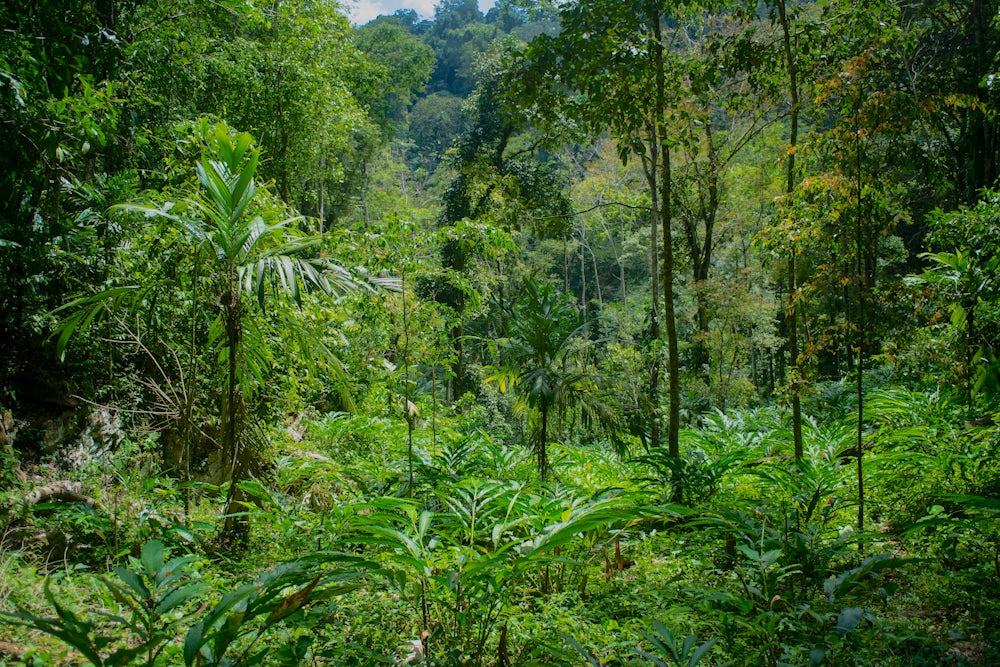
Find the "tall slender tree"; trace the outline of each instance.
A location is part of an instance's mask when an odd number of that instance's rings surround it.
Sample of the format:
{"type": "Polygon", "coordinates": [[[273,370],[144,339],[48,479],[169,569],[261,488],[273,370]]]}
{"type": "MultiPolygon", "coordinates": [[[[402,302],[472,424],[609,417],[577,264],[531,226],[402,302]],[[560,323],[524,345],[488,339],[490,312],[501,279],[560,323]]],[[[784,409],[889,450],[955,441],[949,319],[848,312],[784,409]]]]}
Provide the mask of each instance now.
{"type": "Polygon", "coordinates": [[[660,443],[660,335],[665,333],[667,385],[666,441],[670,454],[679,456],[680,401],[678,336],[675,309],[675,271],[673,221],[673,153],[678,142],[676,95],[683,85],[684,75],[676,44],[698,15],[695,6],[650,0],[639,3],[623,3],[610,0],[574,1],[559,5],[562,30],[557,36],[541,36],[533,42],[527,56],[523,98],[539,120],[597,134],[608,131],[616,139],[621,159],[638,158],[642,164],[650,201],[650,247],[652,299],[649,312],[651,352],[649,390],[651,444],[660,443]]]}

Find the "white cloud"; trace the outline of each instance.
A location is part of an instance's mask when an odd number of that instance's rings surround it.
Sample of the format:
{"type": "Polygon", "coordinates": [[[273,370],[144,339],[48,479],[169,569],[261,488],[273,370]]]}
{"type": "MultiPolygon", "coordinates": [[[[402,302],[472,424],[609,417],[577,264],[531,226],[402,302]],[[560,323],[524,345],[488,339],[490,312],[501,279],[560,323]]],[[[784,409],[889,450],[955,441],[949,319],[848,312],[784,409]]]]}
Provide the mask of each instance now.
{"type": "MultiPolygon", "coordinates": [[[[413,9],[423,18],[429,19],[433,18],[435,5],[438,0],[344,0],[343,3],[352,24],[364,24],[380,15],[393,13],[397,10],[402,8],[413,9]]],[[[494,5],[495,0],[479,0],[480,9],[485,12],[494,5]]]]}
{"type": "Polygon", "coordinates": [[[370,0],[361,0],[357,2],[351,2],[343,3],[352,24],[364,24],[371,20],[383,12],[377,3],[370,0]]]}

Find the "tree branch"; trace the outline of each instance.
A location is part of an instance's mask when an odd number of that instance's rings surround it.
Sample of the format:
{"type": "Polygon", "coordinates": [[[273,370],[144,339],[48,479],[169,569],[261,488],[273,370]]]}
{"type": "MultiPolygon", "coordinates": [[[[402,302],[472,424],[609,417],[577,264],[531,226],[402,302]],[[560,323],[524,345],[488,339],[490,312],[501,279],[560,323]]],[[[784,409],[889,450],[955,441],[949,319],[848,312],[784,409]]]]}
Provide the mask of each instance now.
{"type": "Polygon", "coordinates": [[[546,216],[534,217],[530,219],[534,221],[557,219],[572,218],[602,208],[617,206],[623,208],[633,210],[648,211],[651,209],[647,206],[639,206],[623,203],[625,202],[603,202],[585,209],[564,214],[557,214],[546,216]]]}

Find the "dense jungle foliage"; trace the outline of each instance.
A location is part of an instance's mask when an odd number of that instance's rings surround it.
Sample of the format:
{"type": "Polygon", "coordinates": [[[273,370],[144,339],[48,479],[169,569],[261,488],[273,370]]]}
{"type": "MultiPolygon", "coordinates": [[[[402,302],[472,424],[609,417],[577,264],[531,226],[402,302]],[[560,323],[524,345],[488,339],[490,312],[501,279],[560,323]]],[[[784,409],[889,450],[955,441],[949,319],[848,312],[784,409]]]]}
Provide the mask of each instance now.
{"type": "Polygon", "coordinates": [[[0,17],[0,665],[192,666],[303,665],[768,665],[1000,665],[1000,91],[1000,8],[994,0],[765,0],[754,5],[727,0],[498,0],[485,15],[474,0],[439,0],[432,19],[407,9],[354,26],[336,0],[6,0],[0,17]]]}

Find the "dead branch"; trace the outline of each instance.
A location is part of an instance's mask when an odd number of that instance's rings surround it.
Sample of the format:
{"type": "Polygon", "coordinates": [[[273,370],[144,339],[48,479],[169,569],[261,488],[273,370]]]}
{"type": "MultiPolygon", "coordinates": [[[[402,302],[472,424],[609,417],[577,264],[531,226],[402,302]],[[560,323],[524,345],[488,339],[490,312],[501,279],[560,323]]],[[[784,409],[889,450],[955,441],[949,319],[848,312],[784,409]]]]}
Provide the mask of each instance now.
{"type": "Polygon", "coordinates": [[[30,506],[53,501],[83,503],[103,512],[107,513],[106,508],[98,501],[78,491],[71,482],[61,481],[51,483],[37,488],[29,493],[25,499],[30,506]]]}

